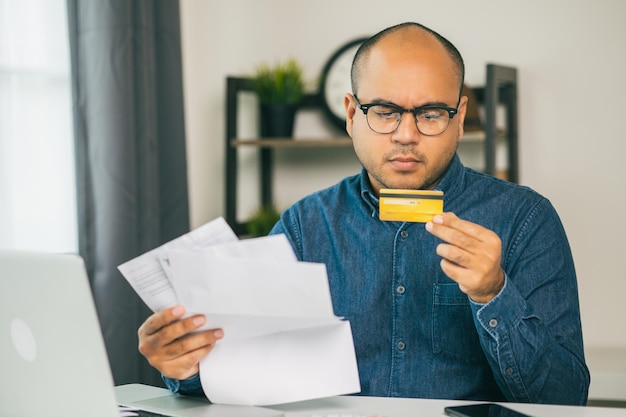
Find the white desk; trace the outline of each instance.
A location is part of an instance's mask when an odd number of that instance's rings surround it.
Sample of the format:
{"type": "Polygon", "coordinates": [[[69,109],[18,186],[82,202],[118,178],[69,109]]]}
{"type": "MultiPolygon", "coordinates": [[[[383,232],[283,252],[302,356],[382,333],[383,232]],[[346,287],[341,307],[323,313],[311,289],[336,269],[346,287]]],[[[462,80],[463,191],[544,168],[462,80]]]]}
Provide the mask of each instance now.
{"type": "MultiPolygon", "coordinates": [[[[309,417],[315,415],[327,416],[332,415],[355,415],[397,417],[439,417],[444,416],[443,410],[445,406],[466,404],[470,402],[445,400],[366,397],[349,396],[328,398],[268,407],[239,407],[220,405],[212,405],[195,400],[195,405],[183,397],[171,395],[164,389],[135,384],[116,387],[116,394],[119,402],[128,405],[136,402],[144,405],[150,402],[155,405],[159,403],[169,405],[167,410],[155,408],[148,410],[177,416],[198,417],[216,416],[265,417],[284,415],[286,417],[309,417]],[[180,406],[171,406],[180,401],[180,406]]],[[[505,406],[535,417],[626,417],[626,409],[614,408],[584,407],[506,403],[505,406]]]]}
{"type": "MultiPolygon", "coordinates": [[[[369,416],[404,417],[435,417],[444,416],[443,410],[445,406],[466,404],[469,402],[444,400],[390,398],[368,397],[333,397],[328,399],[317,400],[272,407],[272,409],[283,411],[286,417],[306,417],[316,414],[320,415],[339,414],[357,414],[369,416]]],[[[528,404],[519,404],[505,403],[506,407],[528,414],[535,417],[626,417],[626,409],[608,408],[563,406],[528,404]]]]}

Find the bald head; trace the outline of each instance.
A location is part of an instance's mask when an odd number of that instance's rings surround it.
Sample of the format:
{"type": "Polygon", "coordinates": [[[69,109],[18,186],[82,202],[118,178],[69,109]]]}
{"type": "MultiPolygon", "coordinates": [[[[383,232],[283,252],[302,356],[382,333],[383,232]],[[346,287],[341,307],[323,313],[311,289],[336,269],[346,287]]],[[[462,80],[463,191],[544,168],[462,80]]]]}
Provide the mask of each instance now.
{"type": "MultiPolygon", "coordinates": [[[[397,46],[418,47],[439,49],[444,50],[450,61],[446,65],[450,71],[451,76],[455,77],[459,87],[459,96],[462,89],[464,78],[464,65],[462,57],[456,47],[446,39],[434,31],[420,24],[411,22],[407,22],[383,30],[365,41],[356,52],[352,65],[351,74],[351,86],[354,94],[357,95],[361,77],[372,55],[372,51],[378,49],[379,45],[384,52],[385,44],[392,44],[397,46]]],[[[443,72],[447,68],[441,68],[443,72]]]]}

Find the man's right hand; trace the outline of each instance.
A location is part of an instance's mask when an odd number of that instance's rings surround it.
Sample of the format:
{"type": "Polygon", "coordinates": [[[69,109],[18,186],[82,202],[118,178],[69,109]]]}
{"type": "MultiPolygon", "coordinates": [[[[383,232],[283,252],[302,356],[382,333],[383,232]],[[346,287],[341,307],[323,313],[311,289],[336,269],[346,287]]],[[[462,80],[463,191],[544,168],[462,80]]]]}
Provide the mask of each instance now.
{"type": "Polygon", "coordinates": [[[223,337],[223,332],[220,328],[192,333],[205,324],[205,318],[201,314],[182,319],[180,318],[186,313],[184,307],[179,305],[153,314],[142,324],[138,331],[139,345],[139,351],[149,362],[153,366],[168,378],[181,380],[189,378],[199,372],[199,363],[212,349],[217,341],[223,337]]]}

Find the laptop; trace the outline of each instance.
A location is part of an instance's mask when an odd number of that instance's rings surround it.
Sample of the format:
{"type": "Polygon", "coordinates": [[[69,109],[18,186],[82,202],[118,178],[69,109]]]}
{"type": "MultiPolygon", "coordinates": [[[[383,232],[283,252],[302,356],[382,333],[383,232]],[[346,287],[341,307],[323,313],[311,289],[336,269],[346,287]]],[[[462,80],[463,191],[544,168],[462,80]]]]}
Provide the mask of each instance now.
{"type": "Polygon", "coordinates": [[[120,417],[119,404],[136,408],[139,415],[162,415],[178,417],[232,416],[251,417],[269,417],[283,414],[267,408],[212,405],[206,401],[172,394],[166,389],[138,384],[130,384],[115,388],[83,260],[76,254],[54,254],[7,250],[0,250],[0,372],[2,379],[0,390],[0,416],[15,416],[120,417]]]}

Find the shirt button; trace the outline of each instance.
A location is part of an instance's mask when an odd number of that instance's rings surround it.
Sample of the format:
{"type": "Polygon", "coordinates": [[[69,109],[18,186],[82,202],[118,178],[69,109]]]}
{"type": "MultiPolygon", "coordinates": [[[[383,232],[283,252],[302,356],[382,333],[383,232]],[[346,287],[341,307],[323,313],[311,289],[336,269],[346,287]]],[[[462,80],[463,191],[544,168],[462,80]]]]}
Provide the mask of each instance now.
{"type": "Polygon", "coordinates": [[[396,292],[399,294],[404,294],[406,290],[406,288],[402,285],[398,285],[396,288],[396,292]]]}
{"type": "Polygon", "coordinates": [[[509,367],[510,368],[506,368],[505,371],[505,373],[508,375],[512,375],[513,373],[513,369],[509,367]]]}
{"type": "Polygon", "coordinates": [[[498,324],[498,320],[494,318],[493,318],[489,320],[489,323],[488,323],[491,328],[495,328],[498,324]]]}
{"type": "Polygon", "coordinates": [[[400,234],[402,238],[406,239],[408,236],[408,231],[404,230],[400,232],[400,234]]]}
{"type": "Polygon", "coordinates": [[[404,350],[406,346],[406,344],[402,341],[401,341],[397,343],[397,346],[398,350],[404,350]]]}

